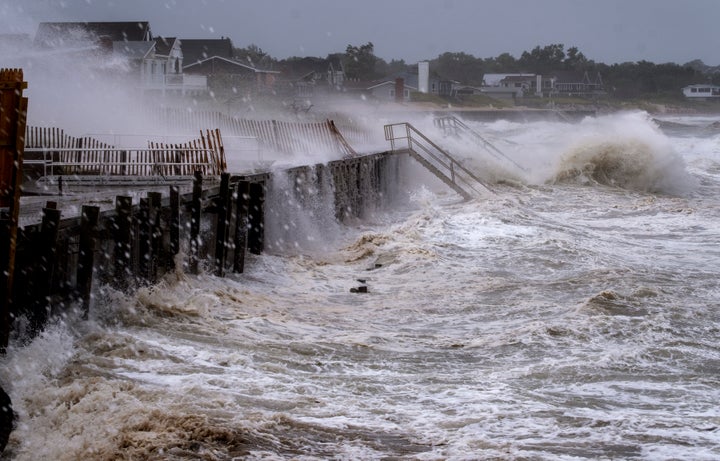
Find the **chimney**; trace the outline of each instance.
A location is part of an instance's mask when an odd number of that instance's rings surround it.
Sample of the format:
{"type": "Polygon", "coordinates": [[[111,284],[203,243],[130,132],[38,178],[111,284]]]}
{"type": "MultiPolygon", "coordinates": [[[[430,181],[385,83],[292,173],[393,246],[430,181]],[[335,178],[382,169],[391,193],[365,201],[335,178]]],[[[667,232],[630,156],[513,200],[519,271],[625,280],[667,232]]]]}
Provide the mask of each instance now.
{"type": "Polygon", "coordinates": [[[424,61],[418,63],[418,89],[420,93],[429,93],[429,62],[424,61]]]}
{"type": "Polygon", "coordinates": [[[403,102],[404,100],[404,79],[402,78],[396,78],[395,83],[395,101],[398,102],[403,102]]]}

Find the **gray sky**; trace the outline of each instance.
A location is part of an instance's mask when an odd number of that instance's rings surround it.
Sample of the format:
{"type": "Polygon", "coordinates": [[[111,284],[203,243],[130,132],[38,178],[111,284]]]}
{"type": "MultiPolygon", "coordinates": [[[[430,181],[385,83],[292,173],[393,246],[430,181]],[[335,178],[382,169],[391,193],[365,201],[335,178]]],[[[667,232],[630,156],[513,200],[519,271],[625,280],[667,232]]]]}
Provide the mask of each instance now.
{"type": "Polygon", "coordinates": [[[646,60],[657,63],[672,62],[682,64],[693,59],[701,59],[708,65],[720,65],[720,0],[350,0],[0,0],[0,25],[4,31],[34,33],[37,23],[43,21],[149,21],[153,34],[183,38],[209,38],[230,37],[238,48],[254,44],[278,59],[294,56],[324,56],[334,52],[343,52],[348,44],[357,45],[373,42],[376,55],[386,60],[403,59],[408,63],[435,58],[444,51],[465,52],[484,59],[507,52],[516,57],[538,45],[561,43],[567,48],[577,46],[589,59],[610,64],[618,62],[646,60]]]}

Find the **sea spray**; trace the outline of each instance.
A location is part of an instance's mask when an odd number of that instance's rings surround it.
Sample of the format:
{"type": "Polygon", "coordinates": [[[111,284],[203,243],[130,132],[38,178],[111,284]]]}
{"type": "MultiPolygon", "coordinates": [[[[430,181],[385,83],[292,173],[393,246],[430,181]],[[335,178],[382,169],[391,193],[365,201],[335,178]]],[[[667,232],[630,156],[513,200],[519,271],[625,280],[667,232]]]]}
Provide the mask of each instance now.
{"type": "Polygon", "coordinates": [[[568,146],[559,159],[558,170],[552,181],[561,181],[573,178],[592,181],[599,184],[633,190],[674,194],[686,193],[693,188],[694,182],[686,171],[684,162],[675,150],[669,140],[657,127],[645,113],[634,112],[583,120],[569,139],[568,146]]]}
{"type": "Polygon", "coordinates": [[[328,170],[323,164],[312,168],[296,169],[285,172],[276,172],[269,187],[266,205],[266,250],[271,253],[292,254],[321,251],[334,241],[340,233],[340,226],[335,218],[334,197],[334,186],[328,170]]]}

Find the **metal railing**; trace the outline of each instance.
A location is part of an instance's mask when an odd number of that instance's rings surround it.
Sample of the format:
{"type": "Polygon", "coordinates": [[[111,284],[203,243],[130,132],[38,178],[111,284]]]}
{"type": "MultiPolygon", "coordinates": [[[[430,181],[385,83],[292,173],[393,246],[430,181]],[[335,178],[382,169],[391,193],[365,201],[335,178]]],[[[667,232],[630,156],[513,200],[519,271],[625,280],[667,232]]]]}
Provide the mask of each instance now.
{"type": "Polygon", "coordinates": [[[442,129],[446,133],[450,132],[455,135],[463,134],[470,137],[490,154],[498,160],[511,163],[515,167],[527,173],[527,169],[517,163],[509,157],[493,144],[484,137],[471,128],[455,116],[443,116],[441,117],[436,117],[434,121],[436,126],[442,129]]]}
{"type": "Polygon", "coordinates": [[[390,141],[392,152],[407,152],[445,183],[465,198],[469,199],[489,193],[494,193],[488,186],[447,152],[428,138],[408,122],[385,125],[385,139],[390,141]],[[399,145],[400,141],[404,141],[404,145],[399,145]]]}

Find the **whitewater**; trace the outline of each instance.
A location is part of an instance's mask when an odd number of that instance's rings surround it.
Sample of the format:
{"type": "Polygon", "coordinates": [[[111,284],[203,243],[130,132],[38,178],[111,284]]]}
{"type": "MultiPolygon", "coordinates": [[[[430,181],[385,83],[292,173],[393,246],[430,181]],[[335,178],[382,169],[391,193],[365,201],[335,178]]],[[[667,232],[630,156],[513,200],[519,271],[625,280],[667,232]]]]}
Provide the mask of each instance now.
{"type": "Polygon", "coordinates": [[[18,420],[2,459],[13,460],[263,460],[370,459],[449,460],[720,459],[720,286],[720,132],[704,129],[719,119],[684,116],[654,118],[640,111],[586,118],[580,121],[465,121],[503,151],[512,162],[490,156],[476,145],[442,135],[428,117],[413,121],[421,130],[447,148],[492,187],[493,194],[466,202],[409,158],[403,161],[399,193],[390,209],[368,211],[364,218],[340,224],[333,217],[332,197],[322,195],[311,205],[296,202],[288,184],[276,183],[268,190],[267,251],[246,261],[245,273],[218,278],[209,272],[195,276],[178,271],[129,295],[98,286],[88,322],[68,313],[31,341],[15,337],[0,365],[0,384],[11,395],[18,420]]]}

